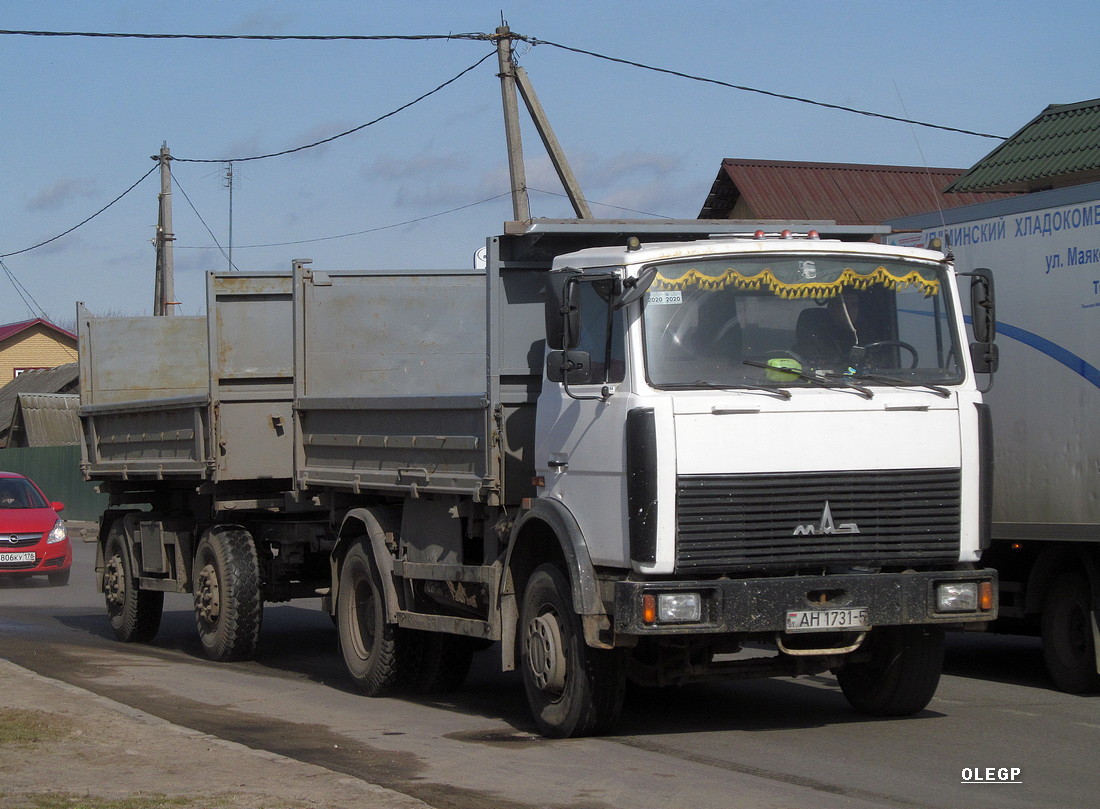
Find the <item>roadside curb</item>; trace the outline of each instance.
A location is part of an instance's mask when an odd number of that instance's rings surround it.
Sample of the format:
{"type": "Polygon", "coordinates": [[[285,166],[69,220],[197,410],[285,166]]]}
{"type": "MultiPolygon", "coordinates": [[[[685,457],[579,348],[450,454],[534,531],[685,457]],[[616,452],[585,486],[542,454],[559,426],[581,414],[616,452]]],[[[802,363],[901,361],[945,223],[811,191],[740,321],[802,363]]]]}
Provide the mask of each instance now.
{"type": "Polygon", "coordinates": [[[33,787],[21,783],[22,770],[9,754],[25,754],[35,769],[54,773],[60,768],[72,769],[89,750],[89,758],[109,743],[125,751],[132,760],[126,770],[134,782],[112,773],[110,785],[99,790],[92,780],[84,780],[80,794],[157,793],[194,797],[199,807],[209,796],[201,790],[228,791],[239,795],[245,802],[217,805],[250,806],[262,801],[264,805],[308,808],[351,809],[366,805],[376,809],[431,809],[418,799],[345,774],[191,729],[75,685],[39,674],[0,656],[0,681],[5,682],[0,694],[0,708],[38,711],[66,718],[78,729],[62,741],[42,743],[24,751],[5,747],[3,761],[16,764],[15,780],[5,776],[0,791],[6,800],[14,795],[52,791],[74,791],[61,784],[55,787],[36,782],[33,787]],[[174,764],[185,764],[193,758],[195,765],[184,770],[212,775],[206,761],[216,761],[230,774],[225,784],[198,783],[192,778],[175,778],[155,752],[160,748],[171,750],[174,764]],[[270,775],[265,774],[259,761],[273,765],[270,775]],[[111,732],[96,732],[105,724],[111,725],[111,732]],[[57,698],[60,691],[69,698],[57,698]]]}

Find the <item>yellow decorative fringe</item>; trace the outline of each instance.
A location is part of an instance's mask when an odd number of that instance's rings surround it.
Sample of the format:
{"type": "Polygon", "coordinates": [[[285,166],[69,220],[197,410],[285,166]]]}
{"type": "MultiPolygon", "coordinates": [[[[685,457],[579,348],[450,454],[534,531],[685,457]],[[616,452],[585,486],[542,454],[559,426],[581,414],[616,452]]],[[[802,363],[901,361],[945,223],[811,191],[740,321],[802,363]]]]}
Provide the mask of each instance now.
{"type": "Polygon", "coordinates": [[[672,290],[693,287],[714,290],[731,286],[737,289],[758,290],[766,286],[770,288],[776,296],[787,299],[802,298],[834,298],[843,288],[866,289],[878,283],[891,289],[910,284],[919,287],[927,297],[937,293],[939,282],[936,278],[928,279],[915,269],[902,276],[895,275],[888,267],[880,266],[868,274],[860,273],[850,268],[845,268],[834,282],[808,282],[793,284],[781,281],[769,267],[751,276],[745,276],[733,268],[727,269],[722,275],[714,276],[691,269],[679,276],[670,279],[658,273],[653,285],[654,290],[672,290]]]}

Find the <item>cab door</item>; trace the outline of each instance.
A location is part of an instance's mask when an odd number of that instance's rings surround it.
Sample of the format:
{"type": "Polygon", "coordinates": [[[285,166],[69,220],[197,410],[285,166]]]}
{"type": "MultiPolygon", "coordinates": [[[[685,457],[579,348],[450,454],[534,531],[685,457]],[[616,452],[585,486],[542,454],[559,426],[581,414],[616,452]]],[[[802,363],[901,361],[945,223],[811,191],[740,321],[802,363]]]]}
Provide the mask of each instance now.
{"type": "Polygon", "coordinates": [[[581,277],[566,283],[568,304],[577,308],[577,335],[565,339],[572,348],[548,351],[546,376],[538,402],[536,422],[536,473],[546,481],[539,495],[557,499],[569,509],[581,528],[595,565],[629,566],[629,547],[626,510],[625,427],[631,398],[628,392],[624,310],[614,308],[607,277],[592,279],[581,277]]]}

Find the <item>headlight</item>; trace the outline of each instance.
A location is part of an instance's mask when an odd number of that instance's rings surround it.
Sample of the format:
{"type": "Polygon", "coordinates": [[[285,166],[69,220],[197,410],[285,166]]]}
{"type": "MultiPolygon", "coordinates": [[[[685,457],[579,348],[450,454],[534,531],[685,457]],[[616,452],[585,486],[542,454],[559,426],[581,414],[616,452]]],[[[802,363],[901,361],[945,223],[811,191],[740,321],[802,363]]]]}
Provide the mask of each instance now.
{"type": "Polygon", "coordinates": [[[938,585],[936,590],[937,600],[937,612],[973,612],[978,610],[979,603],[978,596],[978,584],[974,582],[965,582],[963,583],[946,583],[938,585]]]}
{"type": "Polygon", "coordinates": [[[50,531],[47,537],[47,543],[56,543],[64,541],[67,539],[67,530],[64,521],[59,519],[50,531]]]}
{"type": "Polygon", "coordinates": [[[659,623],[700,622],[702,613],[701,600],[699,593],[690,592],[686,593],[664,593],[658,595],[657,611],[659,623]]]}

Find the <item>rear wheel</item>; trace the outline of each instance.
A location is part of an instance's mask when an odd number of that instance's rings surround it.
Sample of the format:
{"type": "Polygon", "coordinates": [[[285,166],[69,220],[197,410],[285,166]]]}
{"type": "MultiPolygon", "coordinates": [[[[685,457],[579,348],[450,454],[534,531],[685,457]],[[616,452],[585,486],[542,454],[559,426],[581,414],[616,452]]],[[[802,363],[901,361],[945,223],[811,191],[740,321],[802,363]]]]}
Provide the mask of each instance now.
{"type": "Polygon", "coordinates": [[[622,654],[615,650],[592,649],[585,644],[579,616],[574,611],[568,579],[556,565],[545,564],[535,570],[528,581],[524,594],[520,618],[522,674],[529,706],[541,732],[546,736],[559,738],[601,734],[609,731],[618,720],[626,688],[622,654]]]}
{"type": "Polygon", "coordinates": [[[250,534],[241,530],[226,530],[206,534],[196,549],[194,568],[194,599],[197,630],[205,653],[211,660],[222,661],[249,659],[255,654],[262,623],[262,596],[260,591],[259,568],[255,546],[250,534]]]}
{"type": "Polygon", "coordinates": [[[464,684],[471,666],[476,640],[466,637],[433,632],[425,632],[423,640],[423,647],[414,689],[420,693],[452,693],[464,684]]]}
{"type": "Polygon", "coordinates": [[[1082,693],[1100,690],[1100,677],[1098,673],[1091,615],[1091,590],[1085,575],[1076,572],[1061,575],[1051,587],[1044,604],[1042,619],[1042,639],[1044,659],[1049,673],[1059,689],[1071,693],[1082,693]]]}
{"type": "Polygon", "coordinates": [[[914,714],[924,709],[933,697],[941,675],[944,651],[944,630],[934,627],[908,626],[887,626],[873,629],[856,656],[836,672],[843,694],[857,711],[874,716],[901,716],[914,714]]]}
{"type": "Polygon", "coordinates": [[[367,696],[383,696],[394,693],[402,686],[412,685],[424,651],[425,633],[401,629],[386,621],[385,590],[372,553],[365,539],[349,549],[341,569],[336,609],[336,619],[341,651],[347,669],[356,687],[367,696]]]}
{"type": "Polygon", "coordinates": [[[163,592],[139,590],[137,578],[134,574],[126,541],[121,525],[117,523],[110,528],[104,547],[104,571],[102,582],[108,616],[116,638],[124,642],[147,642],[152,640],[158,631],[163,609],[163,592]]]}

